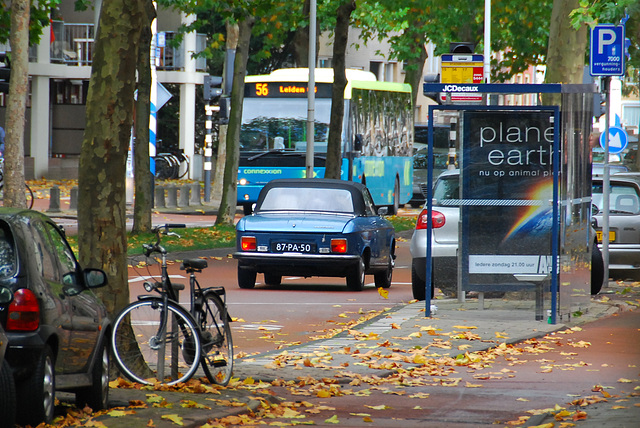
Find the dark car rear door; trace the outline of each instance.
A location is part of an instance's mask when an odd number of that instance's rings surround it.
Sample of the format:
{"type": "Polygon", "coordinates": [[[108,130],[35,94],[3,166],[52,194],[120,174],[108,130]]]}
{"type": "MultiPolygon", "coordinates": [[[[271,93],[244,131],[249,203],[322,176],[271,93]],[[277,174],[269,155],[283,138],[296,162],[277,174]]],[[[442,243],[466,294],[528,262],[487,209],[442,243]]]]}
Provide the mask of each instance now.
{"type": "Polygon", "coordinates": [[[31,236],[25,236],[26,239],[33,238],[32,248],[25,242],[27,248],[31,248],[27,256],[30,260],[22,262],[29,265],[30,287],[38,297],[41,305],[41,323],[54,329],[58,337],[58,345],[56,367],[56,371],[65,372],[66,361],[70,359],[70,348],[72,325],[71,300],[64,294],[59,265],[52,251],[52,245],[45,227],[40,218],[32,218],[30,222],[31,236]]]}
{"type": "Polygon", "coordinates": [[[83,371],[89,361],[99,339],[101,323],[104,316],[103,307],[93,292],[84,286],[80,274],[80,269],[74,254],[60,230],[52,223],[45,223],[52,245],[52,253],[56,259],[60,268],[60,281],[67,299],[70,303],[70,308],[72,317],[70,343],[70,359],[65,364],[65,370],[73,372],[83,371]]]}

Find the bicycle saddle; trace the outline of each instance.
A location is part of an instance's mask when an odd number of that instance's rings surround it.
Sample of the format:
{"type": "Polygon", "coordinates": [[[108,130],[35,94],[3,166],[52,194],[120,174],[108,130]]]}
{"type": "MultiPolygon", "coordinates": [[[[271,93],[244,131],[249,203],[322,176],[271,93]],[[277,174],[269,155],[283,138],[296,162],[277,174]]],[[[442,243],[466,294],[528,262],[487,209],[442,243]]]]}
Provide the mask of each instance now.
{"type": "Polygon", "coordinates": [[[192,269],[195,271],[200,271],[208,266],[207,260],[203,259],[188,259],[183,261],[180,267],[180,270],[188,270],[192,269]]]}

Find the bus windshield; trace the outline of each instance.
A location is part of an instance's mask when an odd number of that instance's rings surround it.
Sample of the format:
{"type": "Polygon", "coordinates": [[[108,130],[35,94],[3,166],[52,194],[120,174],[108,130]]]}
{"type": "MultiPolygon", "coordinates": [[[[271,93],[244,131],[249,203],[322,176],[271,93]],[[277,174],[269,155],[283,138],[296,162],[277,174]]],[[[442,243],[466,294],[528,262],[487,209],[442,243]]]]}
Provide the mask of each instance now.
{"type": "MultiPolygon", "coordinates": [[[[277,149],[285,149],[306,152],[307,128],[307,114],[308,106],[306,98],[287,99],[277,98],[270,99],[250,98],[245,98],[243,106],[243,116],[240,140],[241,151],[265,151],[277,149]]],[[[314,148],[315,152],[326,153],[330,119],[331,99],[316,99],[315,103],[314,148]]]]}

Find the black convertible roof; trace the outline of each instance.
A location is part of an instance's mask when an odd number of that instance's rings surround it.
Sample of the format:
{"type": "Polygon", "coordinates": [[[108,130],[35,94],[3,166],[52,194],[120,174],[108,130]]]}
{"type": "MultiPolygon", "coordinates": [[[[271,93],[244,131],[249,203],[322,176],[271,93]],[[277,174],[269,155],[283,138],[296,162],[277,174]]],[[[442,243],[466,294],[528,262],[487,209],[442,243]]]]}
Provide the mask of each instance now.
{"type": "Polygon", "coordinates": [[[273,188],[280,188],[284,187],[297,188],[321,188],[344,189],[348,190],[352,195],[354,203],[354,210],[356,214],[362,215],[365,211],[363,192],[367,191],[366,186],[361,183],[349,181],[333,179],[315,178],[311,179],[303,178],[298,179],[275,179],[267,183],[260,192],[257,202],[256,207],[260,207],[265,196],[268,191],[273,188]]]}

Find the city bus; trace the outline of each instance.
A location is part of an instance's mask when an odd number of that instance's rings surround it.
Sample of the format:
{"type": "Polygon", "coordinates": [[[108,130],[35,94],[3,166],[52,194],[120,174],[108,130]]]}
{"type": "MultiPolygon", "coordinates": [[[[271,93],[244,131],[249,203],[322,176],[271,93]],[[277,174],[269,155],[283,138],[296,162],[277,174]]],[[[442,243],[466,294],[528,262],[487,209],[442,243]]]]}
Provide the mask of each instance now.
{"type": "MultiPolygon", "coordinates": [[[[399,205],[407,203],[412,198],[413,162],[413,111],[410,85],[377,81],[373,73],[349,69],[346,73],[348,83],[345,89],[343,118],[341,179],[362,182],[368,187],[376,206],[389,206],[389,213],[396,214],[399,205]]],[[[307,114],[308,68],[294,68],[276,70],[267,75],[246,76],[240,143],[240,157],[238,175],[238,204],[244,208],[245,215],[251,213],[260,191],[268,181],[278,178],[302,178],[306,176],[307,114]]],[[[333,69],[321,68],[315,70],[314,161],[314,177],[324,177],[331,107],[333,69]]]]}

